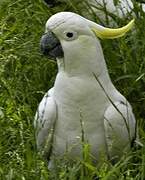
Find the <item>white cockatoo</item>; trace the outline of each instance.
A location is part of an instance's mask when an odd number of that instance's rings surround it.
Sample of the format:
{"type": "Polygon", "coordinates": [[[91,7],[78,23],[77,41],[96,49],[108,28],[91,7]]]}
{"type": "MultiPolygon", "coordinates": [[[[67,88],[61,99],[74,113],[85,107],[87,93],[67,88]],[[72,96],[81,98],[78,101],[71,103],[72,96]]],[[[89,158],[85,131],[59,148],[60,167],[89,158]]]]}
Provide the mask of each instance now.
{"type": "Polygon", "coordinates": [[[35,121],[37,145],[39,150],[43,152],[47,158],[55,156],[62,156],[67,152],[70,158],[82,158],[83,144],[86,143],[90,145],[90,152],[96,161],[103,155],[111,160],[118,159],[126,152],[130,149],[132,141],[136,138],[136,122],[130,105],[124,96],[119,93],[110,80],[99,39],[97,38],[107,38],[111,39],[123,36],[132,26],[134,20],[122,28],[114,29],[106,28],[79,15],[71,12],[61,12],[54,15],[47,20],[45,33],[41,39],[41,48],[44,54],[57,60],[58,71],[54,85],[46,94],[40,103],[37,111],[35,121]]]}
{"type": "MultiPolygon", "coordinates": [[[[122,18],[127,17],[129,13],[130,14],[134,15],[134,3],[136,3],[136,5],[141,6],[143,11],[145,12],[145,0],[138,0],[134,1],[130,0],[86,0],[82,1],[78,0],[74,0],[76,6],[80,7],[81,11],[81,13],[87,17],[91,18],[90,15],[92,12],[93,11],[96,15],[98,17],[102,20],[100,21],[105,21],[107,16],[107,20],[109,18],[111,24],[113,19],[112,20],[113,15],[118,16],[116,17],[122,18]]],[[[66,0],[44,0],[46,4],[50,7],[54,7],[60,4],[61,3],[66,3],[66,2],[73,5],[74,6],[71,0],[70,1],[66,0]]]]}

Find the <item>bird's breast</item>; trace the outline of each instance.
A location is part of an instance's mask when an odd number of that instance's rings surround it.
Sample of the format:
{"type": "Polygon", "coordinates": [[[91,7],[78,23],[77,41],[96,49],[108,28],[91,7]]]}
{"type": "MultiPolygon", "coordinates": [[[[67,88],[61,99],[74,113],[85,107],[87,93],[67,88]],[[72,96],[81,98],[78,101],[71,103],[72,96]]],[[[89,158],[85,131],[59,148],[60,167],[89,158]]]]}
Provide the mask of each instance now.
{"type": "Polygon", "coordinates": [[[64,148],[73,146],[73,144],[79,144],[74,152],[76,151],[75,155],[80,153],[81,143],[82,139],[91,144],[94,153],[98,147],[100,148],[105,146],[104,129],[103,115],[107,104],[106,98],[104,96],[101,89],[96,82],[93,82],[92,78],[76,77],[69,77],[61,73],[57,78],[54,87],[54,97],[56,101],[58,108],[58,118],[56,123],[55,134],[54,140],[55,148],[56,149],[63,153],[65,151],[64,148]]]}
{"type": "Polygon", "coordinates": [[[80,105],[85,105],[87,102],[87,107],[89,102],[94,103],[91,101],[97,101],[97,103],[96,105],[104,101],[103,97],[105,96],[104,92],[102,92],[102,89],[93,76],[88,77],[86,76],[73,76],[69,77],[67,74],[62,72],[58,74],[55,82],[54,89],[54,95],[57,102],[64,103],[75,103],[76,106],[76,103],[80,105]]]}

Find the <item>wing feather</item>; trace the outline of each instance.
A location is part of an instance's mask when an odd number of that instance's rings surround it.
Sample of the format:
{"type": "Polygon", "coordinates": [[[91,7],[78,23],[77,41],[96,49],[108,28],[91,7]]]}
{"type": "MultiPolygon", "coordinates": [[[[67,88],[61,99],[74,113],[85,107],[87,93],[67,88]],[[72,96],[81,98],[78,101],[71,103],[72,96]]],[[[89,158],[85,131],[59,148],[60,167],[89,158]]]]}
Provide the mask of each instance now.
{"type": "Polygon", "coordinates": [[[38,107],[38,109],[35,116],[34,126],[36,130],[36,136],[37,146],[38,150],[49,151],[48,145],[49,146],[50,146],[50,142],[52,139],[54,126],[55,124],[57,112],[56,104],[54,99],[53,96],[53,88],[47,92],[40,103],[38,107]]]}

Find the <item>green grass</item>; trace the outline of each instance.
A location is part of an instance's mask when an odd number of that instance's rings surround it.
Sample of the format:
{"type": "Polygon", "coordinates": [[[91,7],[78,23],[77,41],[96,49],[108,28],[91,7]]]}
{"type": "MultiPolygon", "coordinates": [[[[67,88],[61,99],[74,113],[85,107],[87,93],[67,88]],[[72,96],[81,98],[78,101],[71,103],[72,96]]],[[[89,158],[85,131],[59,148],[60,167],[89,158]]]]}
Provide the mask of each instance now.
{"type": "MultiPolygon", "coordinates": [[[[86,157],[83,161],[79,160],[71,164],[68,160],[67,156],[62,159],[56,161],[57,166],[56,171],[48,171],[47,165],[43,160],[41,156],[36,149],[33,124],[34,117],[38,104],[46,91],[53,85],[57,69],[56,63],[47,59],[40,54],[39,45],[40,38],[44,30],[44,26],[47,19],[53,14],[60,11],[69,10],[82,14],[82,8],[73,1],[61,5],[61,6],[53,9],[49,9],[43,4],[41,0],[31,0],[27,1],[17,0],[1,0],[0,3],[0,107],[5,115],[0,117],[0,179],[5,180],[33,180],[58,179],[63,180],[68,179],[73,180],[78,179],[82,180],[86,179],[91,180],[94,176],[99,177],[104,180],[112,179],[127,180],[145,180],[145,147],[141,147],[136,149],[132,149],[130,153],[127,154],[114,166],[105,160],[101,165],[94,166],[90,161],[88,147],[85,148],[86,157]]],[[[136,18],[134,31],[130,31],[127,36],[116,40],[103,40],[102,44],[110,75],[114,84],[117,88],[129,101],[132,105],[138,123],[141,142],[145,145],[145,56],[145,16],[140,7],[136,6],[134,10],[136,18]]],[[[130,16],[120,21],[116,16],[116,23],[120,26],[126,24],[132,17],[130,16]]],[[[97,20],[93,13],[91,19],[97,20]]]]}

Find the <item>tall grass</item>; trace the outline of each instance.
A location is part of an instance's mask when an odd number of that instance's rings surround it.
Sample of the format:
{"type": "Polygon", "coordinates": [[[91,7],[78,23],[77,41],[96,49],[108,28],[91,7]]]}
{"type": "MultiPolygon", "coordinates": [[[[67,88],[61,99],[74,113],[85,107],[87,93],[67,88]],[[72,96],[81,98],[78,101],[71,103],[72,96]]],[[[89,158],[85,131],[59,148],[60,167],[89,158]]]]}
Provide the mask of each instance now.
{"type": "MultiPolygon", "coordinates": [[[[56,63],[47,59],[40,54],[39,45],[40,38],[44,30],[44,26],[47,19],[53,14],[60,11],[69,10],[82,14],[82,6],[74,1],[63,3],[58,7],[54,8],[49,8],[43,4],[41,0],[31,0],[27,1],[17,0],[1,0],[0,3],[0,107],[4,115],[0,117],[0,179],[5,180],[19,179],[26,180],[33,179],[37,180],[54,179],[73,179],[94,179],[98,177],[105,180],[110,179],[145,180],[145,146],[133,149],[127,154],[114,166],[105,160],[101,166],[91,164],[89,156],[89,146],[85,145],[84,151],[86,155],[84,160],[78,160],[70,164],[66,155],[63,159],[56,159],[56,171],[48,171],[47,166],[45,162],[36,150],[33,123],[35,112],[40,101],[46,91],[53,85],[57,69],[56,63]]],[[[102,44],[110,75],[113,82],[119,90],[131,102],[138,124],[141,143],[145,144],[145,92],[145,33],[144,29],[145,25],[145,15],[142,11],[141,7],[135,4],[134,14],[136,18],[134,31],[130,32],[127,36],[116,40],[102,40],[102,44]]],[[[125,24],[133,17],[129,16],[120,21],[116,16],[116,23],[120,26],[125,24]]],[[[92,11],[91,17],[94,21],[98,20],[92,11]]]]}

